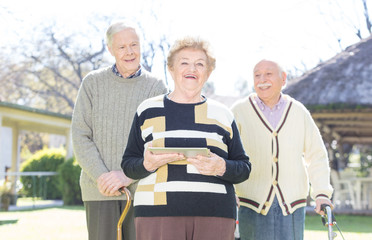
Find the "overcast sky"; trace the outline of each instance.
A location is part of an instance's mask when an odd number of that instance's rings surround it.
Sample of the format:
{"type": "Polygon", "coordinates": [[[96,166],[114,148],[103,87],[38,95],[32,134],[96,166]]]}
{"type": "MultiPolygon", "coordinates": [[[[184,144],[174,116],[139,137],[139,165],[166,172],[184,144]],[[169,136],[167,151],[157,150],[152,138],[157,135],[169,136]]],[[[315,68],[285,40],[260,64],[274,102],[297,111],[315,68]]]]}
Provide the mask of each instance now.
{"type": "MultiPolygon", "coordinates": [[[[263,58],[272,58],[278,60],[286,70],[313,68],[321,60],[325,61],[340,52],[340,46],[344,48],[359,41],[354,33],[353,25],[360,26],[365,30],[361,0],[339,0],[335,1],[319,0],[262,0],[258,1],[242,0],[189,0],[185,1],[173,0],[112,0],[98,1],[76,0],[55,1],[37,0],[15,0],[9,1],[1,0],[0,5],[12,12],[11,16],[0,16],[0,41],[2,45],[14,40],[14,31],[16,27],[18,36],[35,24],[53,19],[67,26],[80,27],[92,13],[105,14],[115,13],[142,23],[148,31],[148,35],[164,33],[171,43],[179,36],[186,35],[198,35],[210,41],[214,49],[217,61],[216,69],[209,79],[214,82],[217,94],[226,95],[231,95],[236,93],[234,85],[240,79],[252,82],[252,68],[257,61],[263,58]],[[157,17],[156,22],[150,13],[155,13],[157,17]],[[13,17],[17,17],[17,26],[14,21],[13,17]],[[340,44],[336,40],[341,39],[340,44]]],[[[162,67],[160,64],[154,67],[155,74],[162,74],[162,67]]],[[[368,0],[370,13],[372,8],[371,0],[368,0]]],[[[107,26],[102,26],[103,32],[107,26]]],[[[362,36],[367,36],[365,31],[362,36]]]]}

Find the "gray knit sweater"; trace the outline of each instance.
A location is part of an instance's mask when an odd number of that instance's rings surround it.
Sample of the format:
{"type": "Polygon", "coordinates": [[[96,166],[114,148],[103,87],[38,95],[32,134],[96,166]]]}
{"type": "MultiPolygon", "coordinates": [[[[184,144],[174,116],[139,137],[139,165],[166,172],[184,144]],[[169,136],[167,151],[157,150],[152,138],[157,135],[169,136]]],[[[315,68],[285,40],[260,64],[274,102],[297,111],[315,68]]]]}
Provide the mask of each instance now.
{"type": "MultiPolygon", "coordinates": [[[[168,92],[162,80],[153,77],[149,72],[142,69],[141,76],[129,79],[125,79],[117,76],[112,72],[111,67],[98,70],[93,71],[85,77],[80,88],[74,110],[72,120],[72,138],[75,157],[82,169],[80,180],[83,201],[93,201],[125,199],[125,196],[115,197],[107,197],[102,195],[98,190],[96,180],[102,174],[114,170],[121,170],[121,162],[124,150],[125,150],[130,129],[138,105],[147,98],[162,94],[168,92]]],[[[129,187],[133,195],[135,188],[134,183],[129,187]]]]}

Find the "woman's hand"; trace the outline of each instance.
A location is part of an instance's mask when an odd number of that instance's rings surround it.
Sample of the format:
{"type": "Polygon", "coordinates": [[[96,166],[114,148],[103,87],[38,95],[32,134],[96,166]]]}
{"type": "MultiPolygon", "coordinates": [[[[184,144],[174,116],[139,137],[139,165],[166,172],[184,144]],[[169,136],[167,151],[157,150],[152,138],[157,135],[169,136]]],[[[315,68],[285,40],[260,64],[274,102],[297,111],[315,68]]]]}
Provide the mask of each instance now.
{"type": "Polygon", "coordinates": [[[147,148],[144,154],[144,162],[143,164],[146,170],[150,172],[154,171],[160,167],[168,163],[181,160],[184,160],[185,158],[183,154],[176,153],[156,154],[153,153],[148,149],[147,148]]]}
{"type": "Polygon", "coordinates": [[[188,161],[193,165],[194,165],[199,172],[204,175],[215,176],[223,176],[226,170],[226,163],[224,159],[213,153],[210,153],[210,157],[207,157],[199,155],[195,157],[191,158],[187,158],[188,161]]]}

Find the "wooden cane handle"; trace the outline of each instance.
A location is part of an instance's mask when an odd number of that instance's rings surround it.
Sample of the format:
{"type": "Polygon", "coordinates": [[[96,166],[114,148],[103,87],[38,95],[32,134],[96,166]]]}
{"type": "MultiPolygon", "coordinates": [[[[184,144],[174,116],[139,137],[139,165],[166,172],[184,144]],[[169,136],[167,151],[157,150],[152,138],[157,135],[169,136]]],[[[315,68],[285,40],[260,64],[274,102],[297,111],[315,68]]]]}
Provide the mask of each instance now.
{"type": "Polygon", "coordinates": [[[132,200],[130,192],[127,188],[123,188],[119,189],[120,192],[125,194],[127,200],[126,205],[119,219],[117,226],[117,240],[122,240],[122,225],[125,218],[130,208],[131,204],[131,200],[132,200]]]}

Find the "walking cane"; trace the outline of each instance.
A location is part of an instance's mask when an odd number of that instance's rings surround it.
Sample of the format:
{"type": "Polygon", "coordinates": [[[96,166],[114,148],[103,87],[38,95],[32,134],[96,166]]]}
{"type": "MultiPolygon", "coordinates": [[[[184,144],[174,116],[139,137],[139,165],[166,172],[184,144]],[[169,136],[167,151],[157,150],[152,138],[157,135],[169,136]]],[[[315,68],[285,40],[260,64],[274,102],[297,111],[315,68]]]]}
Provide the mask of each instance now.
{"type": "Polygon", "coordinates": [[[130,208],[131,204],[131,195],[128,189],[126,188],[122,188],[118,190],[122,193],[125,193],[127,200],[126,205],[121,215],[117,224],[117,240],[122,240],[122,225],[125,218],[130,208]]]}

